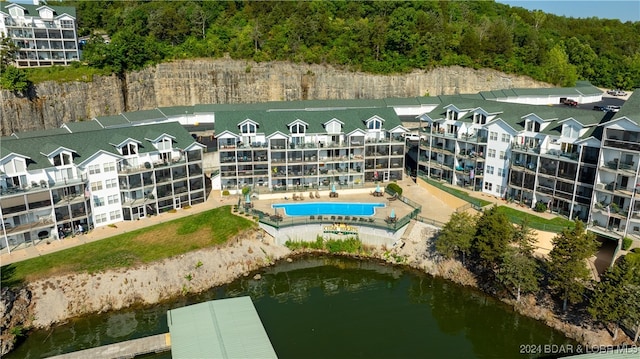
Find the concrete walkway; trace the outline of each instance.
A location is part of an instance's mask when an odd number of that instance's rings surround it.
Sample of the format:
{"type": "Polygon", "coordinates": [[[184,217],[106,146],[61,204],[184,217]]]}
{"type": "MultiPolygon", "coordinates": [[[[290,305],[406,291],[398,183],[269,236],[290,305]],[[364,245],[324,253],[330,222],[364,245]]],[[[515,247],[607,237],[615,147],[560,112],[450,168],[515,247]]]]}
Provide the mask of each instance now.
{"type": "Polygon", "coordinates": [[[137,356],[153,353],[159,353],[167,351],[171,349],[171,342],[169,333],[165,333],[137,339],[101,346],[51,357],[49,359],[83,359],[87,358],[98,359],[127,358],[133,358],[137,356]]]}

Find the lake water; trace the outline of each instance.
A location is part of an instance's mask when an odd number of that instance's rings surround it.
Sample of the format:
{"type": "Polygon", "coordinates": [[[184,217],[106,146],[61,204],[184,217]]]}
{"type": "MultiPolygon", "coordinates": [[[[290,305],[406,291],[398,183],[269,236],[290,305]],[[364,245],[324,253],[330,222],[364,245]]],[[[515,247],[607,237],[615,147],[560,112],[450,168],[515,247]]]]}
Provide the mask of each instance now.
{"type": "MultiPolygon", "coordinates": [[[[38,358],[145,336],[167,332],[166,310],[212,299],[250,295],[279,358],[525,358],[519,353],[521,345],[574,344],[560,333],[538,322],[515,313],[507,306],[477,291],[415,271],[368,261],[330,257],[296,259],[292,264],[284,262],[262,271],[262,279],[242,278],[230,284],[212,289],[208,292],[145,308],[132,308],[117,312],[83,317],[47,331],[34,331],[8,358],[38,358]]],[[[149,355],[144,358],[171,358],[169,353],[149,355]]]]}

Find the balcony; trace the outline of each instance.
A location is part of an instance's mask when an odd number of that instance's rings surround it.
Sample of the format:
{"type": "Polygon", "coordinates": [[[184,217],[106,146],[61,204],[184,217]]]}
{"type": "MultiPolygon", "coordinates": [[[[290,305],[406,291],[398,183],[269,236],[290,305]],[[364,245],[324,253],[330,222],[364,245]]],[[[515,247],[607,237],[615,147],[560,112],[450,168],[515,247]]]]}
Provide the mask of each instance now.
{"type": "Polygon", "coordinates": [[[629,151],[640,151],[640,144],[636,142],[634,142],[619,140],[614,137],[612,137],[608,139],[605,139],[604,144],[605,147],[610,147],[623,149],[629,151]]]}
{"type": "Polygon", "coordinates": [[[512,150],[515,152],[536,153],[537,154],[541,153],[540,152],[540,146],[531,146],[516,144],[512,144],[512,150]]]}

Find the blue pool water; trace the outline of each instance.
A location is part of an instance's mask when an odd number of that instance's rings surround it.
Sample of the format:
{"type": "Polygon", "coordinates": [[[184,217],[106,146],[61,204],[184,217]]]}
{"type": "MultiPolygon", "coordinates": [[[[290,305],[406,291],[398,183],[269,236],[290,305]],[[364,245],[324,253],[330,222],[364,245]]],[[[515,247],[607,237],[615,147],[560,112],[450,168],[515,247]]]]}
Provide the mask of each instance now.
{"type": "Polygon", "coordinates": [[[375,208],[386,206],[382,203],[351,203],[329,202],[315,202],[311,203],[281,204],[275,204],[271,206],[275,209],[283,208],[287,216],[298,216],[321,215],[340,215],[363,216],[371,216],[375,213],[375,208]]]}

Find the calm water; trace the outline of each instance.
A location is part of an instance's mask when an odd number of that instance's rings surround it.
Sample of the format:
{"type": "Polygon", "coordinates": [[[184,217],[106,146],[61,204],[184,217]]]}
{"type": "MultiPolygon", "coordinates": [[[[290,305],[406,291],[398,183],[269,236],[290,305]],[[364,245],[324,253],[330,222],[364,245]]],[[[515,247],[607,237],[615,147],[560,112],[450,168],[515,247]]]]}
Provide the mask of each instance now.
{"type": "MultiPolygon", "coordinates": [[[[250,295],[254,303],[279,358],[525,358],[518,353],[521,344],[557,344],[572,343],[561,334],[535,321],[514,313],[506,306],[479,292],[419,273],[371,262],[328,257],[300,259],[290,263],[284,262],[266,270],[260,280],[242,278],[226,286],[215,288],[205,293],[150,307],[133,309],[81,318],[50,330],[33,332],[23,344],[5,358],[38,358],[145,336],[167,332],[166,310],[211,299],[250,295]]],[[[170,358],[170,354],[166,353],[145,358],[170,358]]]]}
{"type": "Polygon", "coordinates": [[[283,208],[287,216],[298,216],[321,215],[343,215],[366,216],[373,216],[376,208],[386,206],[382,203],[351,203],[329,202],[311,202],[313,203],[281,204],[275,204],[271,206],[275,209],[283,208]]]}

